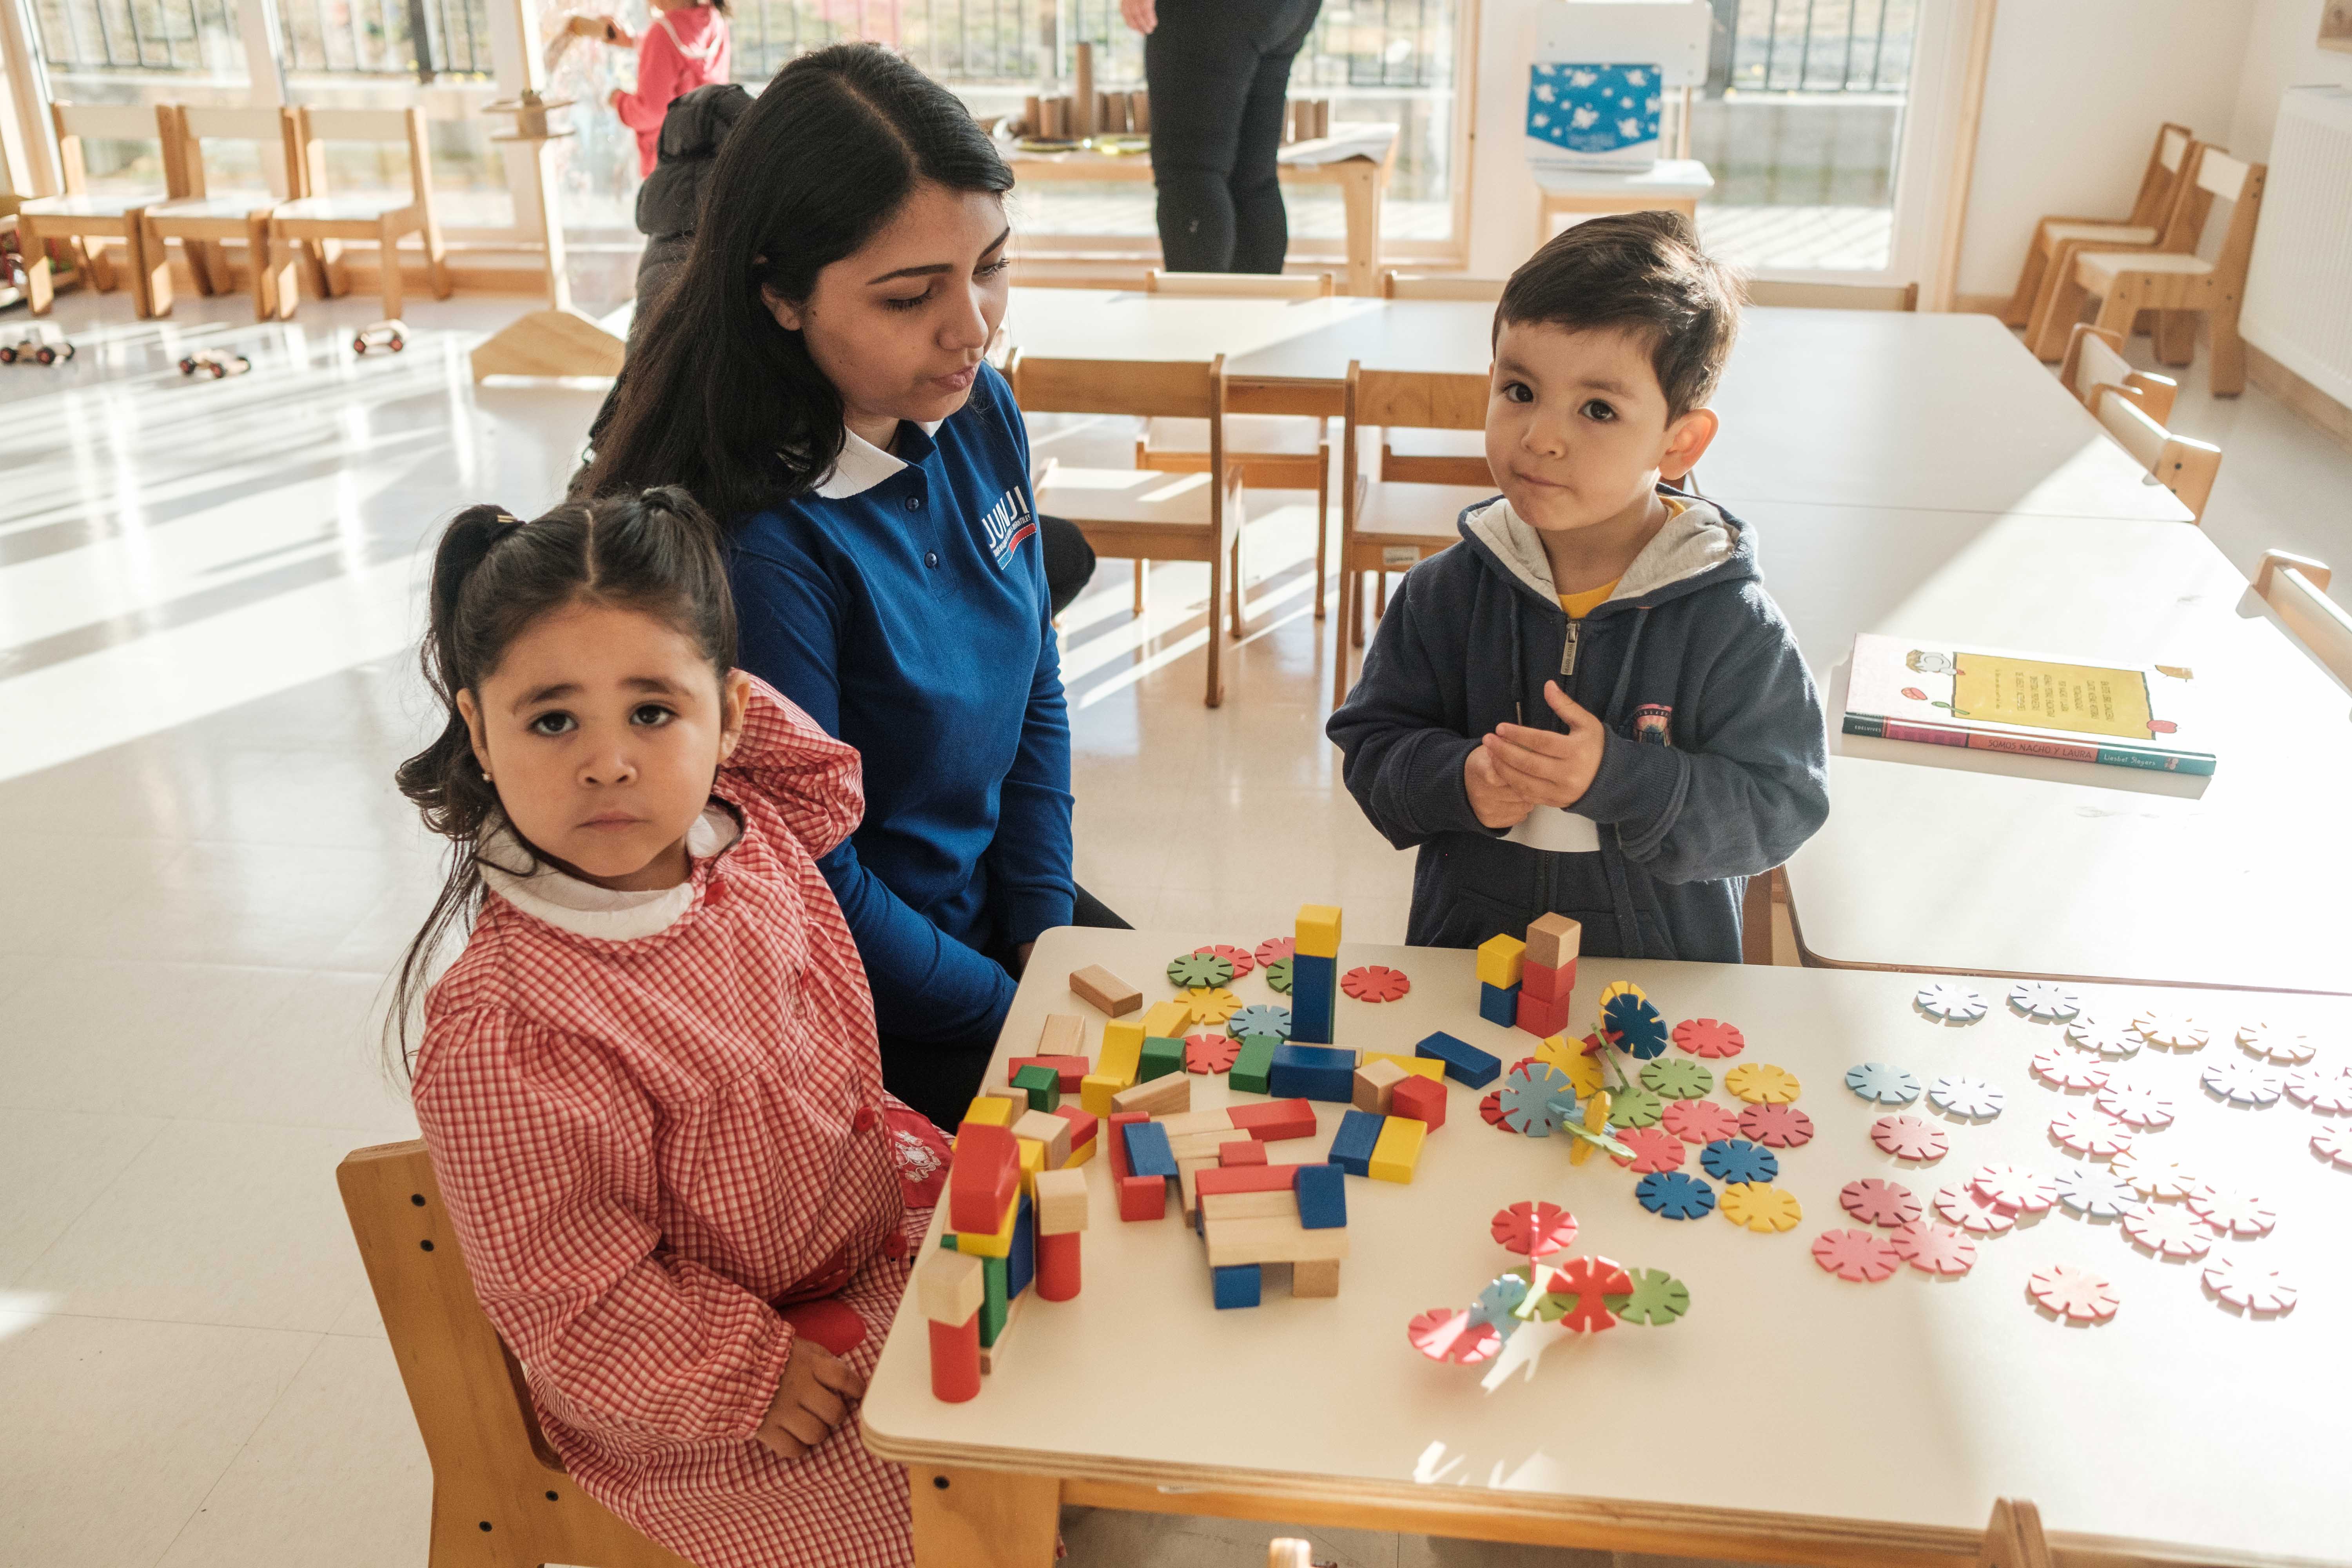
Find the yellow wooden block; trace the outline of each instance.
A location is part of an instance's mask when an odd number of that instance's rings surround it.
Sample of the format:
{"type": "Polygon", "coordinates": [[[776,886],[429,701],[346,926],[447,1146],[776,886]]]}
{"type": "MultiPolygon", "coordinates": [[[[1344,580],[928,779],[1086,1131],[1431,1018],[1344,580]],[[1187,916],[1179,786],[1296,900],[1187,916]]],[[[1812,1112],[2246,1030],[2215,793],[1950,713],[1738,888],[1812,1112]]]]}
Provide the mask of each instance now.
{"type": "Polygon", "coordinates": [[[1102,1050],[1096,1065],[1096,1075],[1114,1080],[1113,1088],[1123,1088],[1135,1082],[1139,1068],[1140,1050],[1146,1035],[1142,1024],[1115,1020],[1106,1026],[1102,1050]]]}
{"type": "Polygon", "coordinates": [[[1093,1158],[1101,1142],[1101,1134],[1076,1147],[1067,1160],[1064,1163],[1063,1169],[1074,1169],[1083,1165],[1093,1158]]]}
{"type": "MultiPolygon", "coordinates": [[[[1001,1226],[993,1235],[954,1232],[957,1251],[986,1258],[1008,1258],[1020,1204],[1020,1194],[1016,1192],[1014,1198],[1008,1205],[1001,1226]]],[[[1027,1173],[1024,1163],[1024,1182],[1027,1173]]]]}
{"type": "Polygon", "coordinates": [[[1081,1082],[1080,1101],[1082,1109],[1099,1118],[1107,1118],[1115,1112],[1114,1097],[1131,1081],[1131,1072],[1127,1082],[1110,1074],[1097,1073],[1084,1076],[1081,1082]]]}
{"type": "Polygon", "coordinates": [[[973,1100],[964,1114],[963,1121],[996,1126],[1009,1126],[1013,1119],[1013,1103],[1010,1099],[982,1094],[973,1100]]]}
{"type": "Polygon", "coordinates": [[[1523,941],[1506,934],[1498,934],[1477,947],[1476,973],[1480,984],[1504,987],[1517,985],[1522,982],[1526,945],[1523,941]]]}
{"type": "Polygon", "coordinates": [[[1443,1080],[1444,1072],[1444,1063],[1436,1059],[1402,1055],[1365,1051],[1359,1055],[1359,1066],[1367,1065],[1375,1061],[1391,1062],[1407,1072],[1435,1080],[1443,1080]]]}
{"type": "Polygon", "coordinates": [[[1426,1124],[1412,1118],[1390,1116],[1385,1119],[1368,1164],[1368,1174],[1371,1179],[1403,1184],[1411,1184],[1427,1131],[1426,1124]]]}
{"type": "Polygon", "coordinates": [[[1180,998],[1156,1004],[1144,1014],[1142,1031],[1145,1037],[1182,1038],[1192,1017],[1192,1007],[1189,999],[1180,998]]]}
{"type": "Polygon", "coordinates": [[[1600,1057],[1584,1053],[1581,1041],[1561,1034],[1540,1041],[1536,1053],[1537,1059],[1564,1071],[1580,1098],[1593,1094],[1604,1087],[1605,1078],[1600,1057]]]}
{"type": "Polygon", "coordinates": [[[1308,904],[1300,907],[1295,925],[1295,950],[1300,955],[1337,958],[1341,939],[1342,914],[1339,907],[1308,904]]]}
{"type": "Polygon", "coordinates": [[[1047,1147],[1045,1143],[1032,1138],[1017,1138],[1016,1142],[1021,1169],[1021,1192],[1034,1195],[1034,1181],[1036,1174],[1046,1168],[1047,1147]]]}

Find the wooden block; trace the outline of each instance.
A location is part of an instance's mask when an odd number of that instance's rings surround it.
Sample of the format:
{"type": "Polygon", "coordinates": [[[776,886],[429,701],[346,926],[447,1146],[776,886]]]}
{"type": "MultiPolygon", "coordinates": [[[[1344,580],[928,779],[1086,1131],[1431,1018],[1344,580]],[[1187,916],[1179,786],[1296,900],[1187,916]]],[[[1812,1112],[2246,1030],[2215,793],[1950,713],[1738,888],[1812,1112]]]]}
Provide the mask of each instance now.
{"type": "Polygon", "coordinates": [[[1117,1093],[1126,1086],[1118,1078],[1098,1074],[1090,1074],[1082,1080],[1080,1100],[1083,1109],[1098,1117],[1108,1117],[1116,1109],[1115,1100],[1117,1093]]]}
{"type": "Polygon", "coordinates": [[[1013,1327],[1021,1314],[1026,1293],[1007,1299],[1000,1317],[991,1332],[989,1318],[985,1310],[982,1317],[983,1342],[981,1347],[981,1370],[984,1375],[992,1374],[1002,1366],[1013,1327]]]}
{"type": "Polygon", "coordinates": [[[1370,1163],[1386,1118],[1351,1109],[1344,1112],[1330,1146],[1328,1163],[1356,1176],[1368,1176],[1370,1163]]]}
{"type": "Polygon", "coordinates": [[[1559,913],[1548,913],[1526,928],[1526,962],[1557,969],[1572,963],[1579,955],[1580,942],[1580,923],[1559,913]]]}
{"type": "Polygon", "coordinates": [[[1120,1216],[1125,1223],[1163,1219],[1166,1210],[1167,1183],[1164,1178],[1130,1175],[1120,1179],[1118,1184],[1120,1216]]]}
{"type": "Polygon", "coordinates": [[[1084,1019],[1077,1015],[1052,1014],[1045,1018],[1035,1053],[1041,1057],[1062,1056],[1084,1057],[1084,1019]]]}
{"type": "Polygon", "coordinates": [[[1424,1079],[1417,1079],[1399,1085],[1391,1098],[1391,1115],[1413,1118],[1433,1131],[1444,1124],[1446,1110],[1447,1097],[1444,1083],[1424,1079]]]}
{"type": "Polygon", "coordinates": [[[925,1253],[915,1274],[919,1305],[924,1316],[932,1322],[959,1325],[975,1317],[985,1298],[985,1267],[982,1258],[958,1250],[933,1249],[925,1253]]]}
{"type": "Polygon", "coordinates": [[[1476,974],[1480,984],[1505,988],[1519,984],[1526,942],[1507,934],[1498,934],[1477,947],[1476,974]]]}
{"type": "Polygon", "coordinates": [[[1283,1042],[1279,1037],[1269,1036],[1249,1036],[1243,1038],[1240,1050],[1227,1076],[1229,1089],[1238,1091],[1262,1094],[1269,1092],[1269,1072],[1274,1053],[1283,1042]]]}
{"type": "Polygon", "coordinates": [[[1198,1159],[1213,1163],[1219,1163],[1221,1146],[1228,1142],[1255,1142],[1247,1131],[1229,1128],[1222,1131],[1210,1131],[1185,1134],[1170,1139],[1171,1150],[1178,1159],[1198,1159]]]}
{"type": "Polygon", "coordinates": [[[1287,1043],[1275,1050],[1269,1073],[1269,1084],[1275,1094],[1345,1104],[1352,1102],[1355,1054],[1346,1048],[1287,1043]]]}
{"type": "Polygon", "coordinates": [[[1085,1001],[1111,1017],[1118,1018],[1142,1006],[1141,992],[1100,965],[1090,965],[1071,973],[1068,987],[1085,1001]]]}
{"type": "MultiPolygon", "coordinates": [[[[962,1121],[1009,1128],[1014,1118],[1015,1108],[1013,1100],[993,1095],[983,1094],[975,1098],[967,1109],[962,1121]]],[[[1026,1107],[1026,1095],[1022,1097],[1021,1105],[1026,1107]]]]}
{"type": "Polygon", "coordinates": [[[1359,1054],[1360,1066],[1379,1060],[1393,1063],[1406,1073],[1441,1081],[1444,1075],[1444,1064],[1439,1061],[1402,1054],[1364,1051],[1359,1054]]]}
{"type": "Polygon", "coordinates": [[[1127,1145],[1123,1131],[1125,1126],[1150,1120],[1143,1112],[1126,1113],[1113,1113],[1106,1122],[1099,1141],[1108,1145],[1114,1180],[1123,1180],[1133,1173],[1127,1158],[1127,1145]]]}
{"type": "Polygon", "coordinates": [[[1261,1304],[1262,1279],[1259,1268],[1254,1265],[1212,1266],[1213,1303],[1217,1310],[1253,1308],[1261,1304]]]}
{"type": "Polygon", "coordinates": [[[1202,1195],[1199,1204],[1205,1219],[1209,1221],[1294,1215],[1297,1212],[1296,1200],[1292,1194],[1280,1191],[1213,1193],[1202,1195]]]}
{"type": "Polygon", "coordinates": [[[1202,1195],[1217,1192],[1291,1191],[1297,1173],[1303,1167],[1295,1164],[1226,1166],[1201,1173],[1196,1184],[1202,1195]]]}
{"type": "Polygon", "coordinates": [[[1190,1106],[1192,1077],[1180,1072],[1121,1089],[1112,1096],[1111,1103],[1118,1112],[1141,1111],[1152,1116],[1188,1110],[1190,1106]]]}
{"type": "MultiPolygon", "coordinates": [[[[1000,1226],[989,1231],[972,1231],[958,1230],[954,1233],[956,1250],[985,1258],[1003,1259],[1010,1256],[1012,1241],[1020,1208],[1021,1191],[1016,1184],[1012,1200],[1005,1205],[1000,1226]]],[[[1017,1176],[1019,1168],[1016,1164],[1014,1168],[1017,1176]]]]}
{"type": "Polygon", "coordinates": [[[1053,1112],[1032,1110],[1013,1123],[1012,1129],[1016,1138],[1035,1142],[1044,1147],[1044,1166],[1049,1170],[1058,1168],[1066,1161],[1071,1151],[1071,1127],[1070,1122],[1053,1112]]]}
{"type": "Polygon", "coordinates": [[[1034,1190],[1034,1178],[1046,1168],[1046,1146],[1036,1139],[1016,1136],[1021,1169],[1021,1192],[1026,1195],[1034,1190]]]}
{"type": "Polygon", "coordinates": [[[1082,1173],[1072,1170],[1053,1170],[1041,1173],[1035,1180],[1036,1223],[1040,1236],[1055,1236],[1083,1231],[1087,1228],[1088,1194],[1087,1180],[1082,1173]]]}
{"type": "Polygon", "coordinates": [[[1183,998],[1158,1003],[1145,1014],[1142,1022],[1144,1035],[1148,1037],[1174,1038],[1180,1042],[1192,1020],[1192,1004],[1183,998]]]}
{"type": "Polygon", "coordinates": [[[1332,959],[1337,959],[1341,939],[1341,910],[1336,906],[1309,905],[1300,907],[1295,924],[1295,954],[1332,959]]]}
{"type": "Polygon", "coordinates": [[[1094,1138],[1076,1147],[1063,1168],[1074,1170],[1083,1166],[1094,1158],[1104,1141],[1098,1138],[1094,1138]]]}
{"type": "Polygon", "coordinates": [[[1058,1106],[1060,1099],[1060,1080],[1058,1073],[1053,1068],[1038,1066],[1024,1067],[1013,1075],[1013,1087],[1024,1090],[1028,1094],[1030,1110],[1039,1111],[1050,1111],[1058,1106]]]}
{"type": "Polygon", "coordinates": [[[1265,1145],[1254,1140],[1244,1142],[1230,1142],[1220,1145],[1218,1149],[1218,1162],[1221,1168],[1248,1165],[1265,1165],[1268,1160],[1265,1145]]]}
{"type": "Polygon", "coordinates": [[[1306,1099],[1296,1098],[1255,1104],[1226,1107],[1234,1126],[1246,1130],[1259,1142],[1275,1142],[1315,1136],[1318,1128],[1313,1104],[1306,1099]]]}
{"type": "Polygon", "coordinates": [[[1440,1030],[1425,1037],[1416,1046],[1416,1055],[1443,1062],[1447,1075],[1471,1088],[1483,1089],[1500,1075],[1501,1064],[1496,1057],[1440,1030]]]}
{"type": "Polygon", "coordinates": [[[1528,962],[1523,965],[1522,996],[1533,996],[1541,1001],[1564,1006],[1569,1001],[1575,984],[1575,963],[1572,960],[1564,966],[1553,968],[1528,962]]]}
{"type": "Polygon", "coordinates": [[[1042,1300],[1059,1301],[1072,1300],[1079,1294],[1082,1281],[1082,1234],[1072,1231],[1051,1235],[1040,1235],[1036,1240],[1036,1292],[1042,1300]]]}
{"type": "Polygon", "coordinates": [[[1199,1200],[1197,1179],[1201,1173],[1219,1169],[1214,1158],[1195,1158],[1179,1159],[1177,1168],[1179,1201],[1185,1219],[1190,1224],[1197,1215],[1199,1200]]]}
{"type": "Polygon", "coordinates": [[[1344,1258],[1349,1250],[1349,1232],[1345,1227],[1307,1231],[1294,1215],[1223,1221],[1205,1226],[1209,1266],[1215,1268],[1249,1263],[1292,1262],[1344,1258]]]}
{"type": "Polygon", "coordinates": [[[1352,1103],[1355,1109],[1386,1116],[1391,1113],[1391,1102],[1394,1089],[1408,1075],[1392,1062],[1382,1060],[1359,1066],[1354,1073],[1352,1103]]]}
{"type": "Polygon", "coordinates": [[[1020,1182],[1017,1140],[1007,1129],[981,1123],[966,1123],[960,1126],[949,1183],[950,1226],[961,1233],[988,1233],[995,1231],[1009,1205],[1017,1194],[1020,1182]]]}
{"type": "Polygon", "coordinates": [[[1516,1026],[1520,986],[1501,987],[1482,984],[1480,987],[1479,1015],[1483,1020],[1501,1027],[1508,1028],[1516,1026]]]}
{"type": "Polygon", "coordinates": [[[1141,1083],[1170,1074],[1182,1071],[1185,1049],[1184,1042],[1180,1038],[1147,1036],[1139,1060],[1137,1081],[1141,1083]]]}
{"type": "Polygon", "coordinates": [[[1073,1154],[1093,1143],[1097,1134],[1098,1118],[1095,1113],[1066,1102],[1051,1113],[1062,1118],[1070,1124],[1070,1142],[1073,1154]]]}
{"type": "Polygon", "coordinates": [[[1013,1086],[1010,1081],[1011,1074],[1009,1070],[1007,1082],[1000,1085],[982,1084],[979,1091],[980,1097],[1002,1099],[1013,1107],[1013,1114],[1015,1118],[1029,1107],[1029,1097],[1027,1091],[1013,1086]]]}
{"type": "Polygon", "coordinates": [[[943,1402],[961,1403],[978,1396],[982,1374],[978,1340],[979,1314],[977,1310],[961,1325],[932,1321],[928,1325],[929,1333],[931,1385],[934,1397],[943,1402]]]}
{"type": "Polygon", "coordinates": [[[1408,1185],[1412,1180],[1427,1131],[1424,1122],[1411,1118],[1391,1115],[1384,1121],[1368,1166],[1370,1179],[1408,1185]]]}
{"type": "Polygon", "coordinates": [[[1155,1123],[1147,1121],[1127,1124],[1120,1129],[1126,1142],[1126,1163],[1132,1174],[1167,1177],[1176,1174],[1175,1157],[1165,1131],[1155,1123]]]}
{"type": "Polygon", "coordinates": [[[1549,1001],[1531,994],[1523,987],[1518,997],[1516,1027],[1541,1038],[1563,1033],[1568,1024],[1570,1003],[1567,999],[1549,1001]]]}
{"type": "Polygon", "coordinates": [[[1160,1118],[1161,1124],[1172,1138],[1205,1131],[1229,1131],[1239,1125],[1226,1108],[1213,1108],[1194,1111],[1189,1111],[1160,1118]]]}
{"type": "Polygon", "coordinates": [[[1297,1260],[1292,1265],[1291,1295],[1296,1298],[1336,1298],[1339,1293],[1340,1259],[1336,1258],[1297,1260]]]}
{"type": "Polygon", "coordinates": [[[1344,1172],[1336,1163],[1301,1167],[1296,1178],[1293,1195],[1294,1210],[1302,1226],[1309,1230],[1344,1228],[1347,1224],[1346,1182],[1344,1172]]]}
{"type": "Polygon", "coordinates": [[[1061,1094],[1071,1095],[1078,1093],[1084,1078],[1095,1068],[1092,1061],[1082,1055],[1016,1057],[1010,1058],[1007,1065],[1008,1084],[1020,1070],[1032,1066],[1042,1067],[1056,1072],[1061,1094]]]}

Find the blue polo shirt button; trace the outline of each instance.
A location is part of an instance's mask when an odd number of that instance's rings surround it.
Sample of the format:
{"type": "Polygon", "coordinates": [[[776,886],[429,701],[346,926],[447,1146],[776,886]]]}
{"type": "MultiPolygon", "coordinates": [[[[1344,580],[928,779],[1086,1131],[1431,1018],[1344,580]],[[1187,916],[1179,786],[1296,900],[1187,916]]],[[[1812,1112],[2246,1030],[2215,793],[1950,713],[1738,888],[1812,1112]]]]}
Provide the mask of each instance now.
{"type": "Polygon", "coordinates": [[[936,552],[927,552],[924,557],[925,566],[936,569],[940,563],[940,558],[936,552]]]}
{"type": "Polygon", "coordinates": [[[906,508],[910,511],[920,510],[922,503],[921,497],[909,495],[906,500],[906,508]]]}

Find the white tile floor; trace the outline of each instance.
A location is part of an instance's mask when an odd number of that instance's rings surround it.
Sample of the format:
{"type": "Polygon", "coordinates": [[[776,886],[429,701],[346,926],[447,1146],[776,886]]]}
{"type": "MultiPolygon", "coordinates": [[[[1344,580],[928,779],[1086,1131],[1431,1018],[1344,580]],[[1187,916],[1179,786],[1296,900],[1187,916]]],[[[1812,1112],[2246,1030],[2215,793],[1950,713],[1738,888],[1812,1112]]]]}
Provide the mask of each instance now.
{"type": "MultiPolygon", "coordinates": [[[[196,300],[166,326],[130,326],[122,300],[68,297],[58,314],[84,352],[63,369],[0,368],[0,458],[16,504],[0,522],[0,781],[10,896],[0,900],[0,1565],[108,1568],[294,1562],[407,1568],[422,1563],[430,1476],[331,1184],[343,1152],[415,1131],[376,1034],[382,984],[435,886],[434,853],[389,782],[425,717],[405,661],[416,626],[415,549],[458,504],[485,499],[528,510],[552,498],[599,392],[472,388],[463,348],[517,308],[496,300],[418,308],[407,354],[353,362],[342,338],[369,305],[306,306],[300,324],[261,329],[196,300]],[[171,362],[191,344],[233,345],[255,359],[248,377],[184,382],[171,362]]],[[[1159,569],[1148,636],[1128,618],[1129,572],[1111,563],[1067,619],[1082,879],[1132,921],[1270,934],[1305,895],[1338,898],[1362,936],[1401,940],[1410,866],[1363,826],[1322,739],[1328,648],[1310,609],[1305,526],[1277,518],[1258,547],[1266,568],[1223,710],[1199,706],[1199,568],[1159,569]]],[[[2352,562],[2352,456],[2259,395],[2214,403],[2192,371],[2178,423],[2229,453],[2207,526],[2244,567],[2271,543],[2352,562]]],[[[1073,1513],[1072,1563],[1143,1568],[1256,1563],[1276,1527],[1073,1513]]],[[[1588,1562],[1368,1532],[1315,1531],[1318,1558],[1355,1566],[1588,1562]]]]}

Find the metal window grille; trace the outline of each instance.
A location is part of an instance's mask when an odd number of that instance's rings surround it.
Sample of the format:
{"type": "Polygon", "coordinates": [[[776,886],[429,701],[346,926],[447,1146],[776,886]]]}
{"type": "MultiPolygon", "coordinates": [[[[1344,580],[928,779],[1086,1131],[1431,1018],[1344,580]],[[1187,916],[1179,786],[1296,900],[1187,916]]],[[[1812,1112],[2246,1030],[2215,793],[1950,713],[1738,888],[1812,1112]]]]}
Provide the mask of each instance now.
{"type": "Polygon", "coordinates": [[[1712,98],[1728,89],[1744,92],[1902,93],[1906,90],[1915,51],[1920,0],[1713,0],[1717,16],[1717,37],[1707,91],[1712,98]]]}

